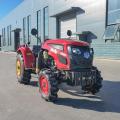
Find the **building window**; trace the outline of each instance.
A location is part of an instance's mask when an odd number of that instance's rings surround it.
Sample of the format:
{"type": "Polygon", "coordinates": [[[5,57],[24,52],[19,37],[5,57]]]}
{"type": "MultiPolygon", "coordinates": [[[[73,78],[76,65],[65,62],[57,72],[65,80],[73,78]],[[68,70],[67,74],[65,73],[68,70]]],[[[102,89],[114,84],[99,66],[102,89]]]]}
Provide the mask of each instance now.
{"type": "Polygon", "coordinates": [[[23,20],[23,42],[26,43],[26,17],[24,17],[23,20]]]}
{"type": "MultiPolygon", "coordinates": [[[[37,28],[38,32],[38,36],[41,40],[41,11],[39,11],[41,10],[37,11],[37,28]]],[[[39,38],[38,40],[37,38],[37,45],[40,41],[39,38]]]]}
{"type": "Polygon", "coordinates": [[[1,34],[0,37],[0,52],[1,50],[1,46],[2,48],[1,41],[1,34]]]}
{"type": "Polygon", "coordinates": [[[12,43],[11,32],[12,32],[11,29],[11,24],[9,27],[9,36],[10,34],[9,39],[9,44],[11,47],[12,43]]]}
{"type": "Polygon", "coordinates": [[[49,10],[48,12],[48,7],[45,7],[44,10],[44,39],[48,39],[49,33],[49,12],[48,14],[49,10]]]}
{"type": "Polygon", "coordinates": [[[9,47],[9,26],[7,26],[7,35],[8,45],[9,47]]]}
{"type": "Polygon", "coordinates": [[[2,27],[2,44],[4,47],[4,32],[2,27]]]}
{"type": "Polygon", "coordinates": [[[106,43],[109,39],[111,42],[120,42],[120,24],[119,26],[120,22],[120,15],[119,17],[120,11],[120,0],[113,0],[115,1],[111,0],[107,0],[107,7],[106,11],[107,9],[106,15],[107,13],[106,18],[106,28],[104,33],[103,40],[104,38],[106,43]]]}
{"type": "Polygon", "coordinates": [[[31,40],[31,15],[30,15],[28,16],[27,17],[27,26],[28,30],[27,31],[28,33],[27,34],[28,42],[32,41],[31,40]]]}
{"type": "Polygon", "coordinates": [[[120,12],[120,0],[107,0],[107,25],[115,24],[120,23],[120,14],[119,16],[120,12]]]}
{"type": "MultiPolygon", "coordinates": [[[[119,29],[119,26],[117,25],[109,25],[111,26],[107,26],[104,34],[103,39],[105,39],[105,42],[107,42],[107,40],[111,40],[114,41],[117,34],[117,37],[118,37],[117,33],[119,29]]],[[[117,39],[118,39],[119,38],[117,38],[117,39]]]]}
{"type": "Polygon", "coordinates": [[[8,46],[11,46],[12,42],[11,44],[12,40],[11,42],[11,25],[10,25],[8,26],[7,27],[7,36],[8,42],[8,46]]]}
{"type": "Polygon", "coordinates": [[[5,28],[2,29],[2,34],[3,46],[6,46],[6,37],[5,28]]]}

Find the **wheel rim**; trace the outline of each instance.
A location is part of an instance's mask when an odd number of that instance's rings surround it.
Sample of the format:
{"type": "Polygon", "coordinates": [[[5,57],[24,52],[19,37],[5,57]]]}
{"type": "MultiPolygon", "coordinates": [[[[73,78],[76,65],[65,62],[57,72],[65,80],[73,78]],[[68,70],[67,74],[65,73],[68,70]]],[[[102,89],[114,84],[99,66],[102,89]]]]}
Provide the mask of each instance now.
{"type": "Polygon", "coordinates": [[[49,85],[48,86],[48,81],[46,77],[45,76],[41,76],[39,80],[40,87],[41,91],[44,95],[48,95],[49,91],[48,87],[49,85]]]}
{"type": "Polygon", "coordinates": [[[16,70],[17,76],[20,76],[21,74],[21,64],[19,60],[17,60],[16,66],[16,70]]]}

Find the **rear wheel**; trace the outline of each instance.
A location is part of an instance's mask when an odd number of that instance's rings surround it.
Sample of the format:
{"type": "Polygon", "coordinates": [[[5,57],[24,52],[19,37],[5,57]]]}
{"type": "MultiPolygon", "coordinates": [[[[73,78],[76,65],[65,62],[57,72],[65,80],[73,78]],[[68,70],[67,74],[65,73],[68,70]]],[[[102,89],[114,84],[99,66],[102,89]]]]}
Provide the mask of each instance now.
{"type": "Polygon", "coordinates": [[[58,88],[58,84],[57,79],[56,81],[54,74],[53,76],[53,72],[52,74],[49,70],[45,70],[45,71],[40,72],[39,77],[39,90],[41,94],[42,98],[43,98],[47,101],[53,101],[57,100],[57,96],[58,98],[57,93],[59,89],[58,88]]]}
{"type": "Polygon", "coordinates": [[[18,82],[26,84],[29,84],[30,82],[31,76],[31,72],[29,70],[25,70],[24,68],[24,64],[22,55],[20,54],[17,55],[16,64],[16,73],[18,81],[18,82]]]}

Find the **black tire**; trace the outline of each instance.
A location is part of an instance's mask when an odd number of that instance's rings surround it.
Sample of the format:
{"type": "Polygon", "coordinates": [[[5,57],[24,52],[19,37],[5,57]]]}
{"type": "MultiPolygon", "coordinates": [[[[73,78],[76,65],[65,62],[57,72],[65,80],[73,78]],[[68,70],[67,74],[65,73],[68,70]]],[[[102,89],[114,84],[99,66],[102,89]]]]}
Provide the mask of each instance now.
{"type": "Polygon", "coordinates": [[[92,85],[88,86],[85,86],[81,89],[85,91],[85,93],[90,93],[94,95],[95,94],[99,92],[102,87],[102,83],[103,79],[101,76],[101,72],[97,69],[98,68],[93,66],[92,69],[96,71],[96,82],[91,86],[92,85]]]}
{"type": "Polygon", "coordinates": [[[98,68],[93,66],[93,69],[96,70],[96,83],[92,86],[91,93],[94,94],[98,93],[102,87],[102,83],[103,79],[101,76],[101,72],[97,69],[98,68]]]}
{"type": "Polygon", "coordinates": [[[55,78],[55,77],[52,72],[48,70],[43,70],[45,71],[41,71],[39,75],[39,90],[41,94],[41,97],[47,101],[51,101],[52,102],[56,101],[58,96],[57,93],[59,89],[58,88],[58,82],[55,78]],[[45,86],[43,86],[43,77],[45,80],[45,86]],[[45,92],[44,88],[48,89],[48,91],[46,90],[45,92]]]}
{"type": "Polygon", "coordinates": [[[18,54],[16,58],[16,72],[17,78],[19,83],[28,84],[30,83],[31,75],[31,74],[30,70],[25,70],[24,66],[24,62],[23,58],[21,54],[18,54]],[[18,60],[20,63],[20,75],[17,74],[17,64],[18,60]]]}

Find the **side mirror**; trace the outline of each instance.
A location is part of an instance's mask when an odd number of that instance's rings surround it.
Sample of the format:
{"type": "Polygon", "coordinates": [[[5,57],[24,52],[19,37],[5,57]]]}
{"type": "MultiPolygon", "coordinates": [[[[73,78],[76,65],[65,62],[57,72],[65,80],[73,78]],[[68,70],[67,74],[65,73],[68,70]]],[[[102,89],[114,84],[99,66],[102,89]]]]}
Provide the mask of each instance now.
{"type": "Polygon", "coordinates": [[[31,34],[34,36],[36,36],[38,34],[38,30],[34,28],[31,30],[31,34]]]}
{"type": "Polygon", "coordinates": [[[67,30],[67,34],[70,38],[72,35],[72,31],[71,30],[67,30]]]}
{"type": "Polygon", "coordinates": [[[30,42],[26,43],[29,45],[30,45],[30,42]]]}

